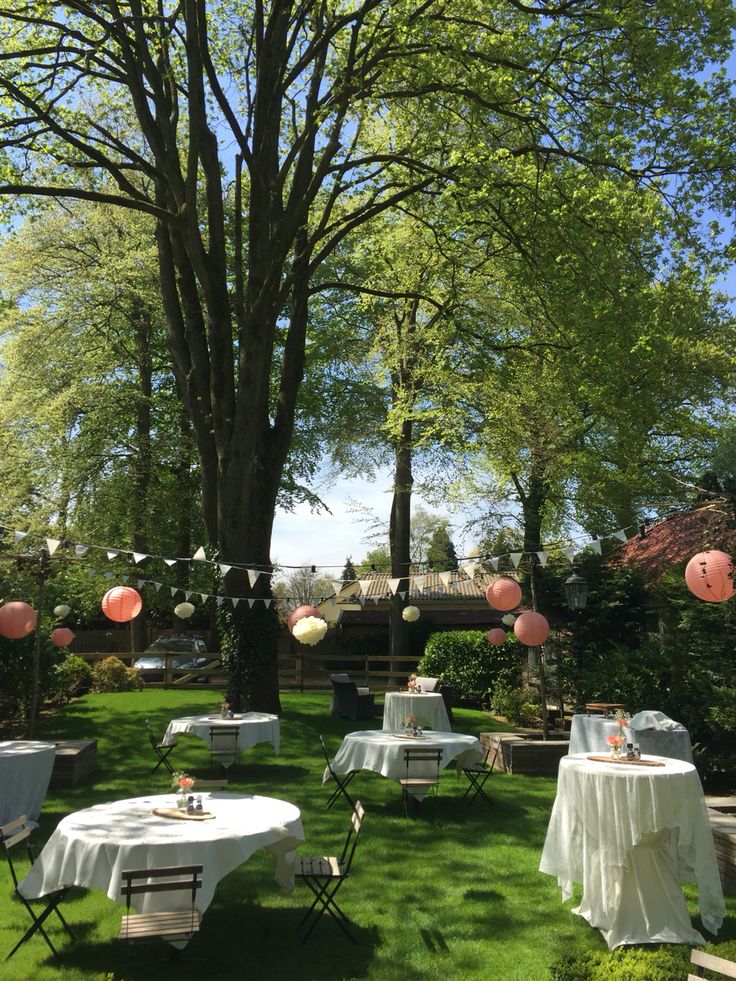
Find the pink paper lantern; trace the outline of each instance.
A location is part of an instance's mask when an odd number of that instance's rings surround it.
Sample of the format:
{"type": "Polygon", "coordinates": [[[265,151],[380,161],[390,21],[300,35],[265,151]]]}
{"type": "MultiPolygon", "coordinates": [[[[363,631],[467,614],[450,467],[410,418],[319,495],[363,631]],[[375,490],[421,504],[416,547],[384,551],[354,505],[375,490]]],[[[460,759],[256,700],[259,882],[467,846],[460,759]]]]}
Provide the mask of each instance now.
{"type": "Polygon", "coordinates": [[[699,553],[692,557],[685,568],[685,578],[687,586],[695,596],[702,600],[710,602],[722,602],[734,595],[733,572],[733,561],[730,555],[717,549],[699,553]]]}
{"type": "Polygon", "coordinates": [[[71,629],[63,627],[53,629],[50,639],[53,645],[57,647],[66,647],[70,645],[75,636],[75,635],[71,629]]]}
{"type": "Polygon", "coordinates": [[[103,612],[110,620],[121,623],[130,621],[141,612],[143,605],[142,597],[133,587],[125,586],[118,586],[110,589],[104,596],[101,603],[103,612]]]}
{"type": "Polygon", "coordinates": [[[487,632],[487,640],[492,645],[499,646],[504,644],[506,640],[506,632],[501,628],[493,628],[487,632]]]}
{"type": "Polygon", "coordinates": [[[509,611],[518,606],[521,600],[522,593],[519,584],[514,580],[507,578],[500,578],[488,586],[486,590],[486,597],[488,604],[498,610],[505,611],[509,611]]]}
{"type": "Polygon", "coordinates": [[[37,620],[37,615],[34,609],[27,603],[20,601],[11,601],[0,607],[0,635],[8,639],[21,639],[31,633],[35,628],[37,620]]]}
{"type": "Polygon", "coordinates": [[[322,615],[318,609],[310,605],[301,605],[290,613],[287,622],[290,633],[297,621],[305,617],[311,616],[323,619],[322,615]]]}
{"type": "Polygon", "coordinates": [[[540,645],[547,639],[549,632],[549,623],[543,615],[534,611],[528,611],[520,615],[516,620],[514,626],[514,632],[518,640],[526,646],[533,647],[540,645]]]}

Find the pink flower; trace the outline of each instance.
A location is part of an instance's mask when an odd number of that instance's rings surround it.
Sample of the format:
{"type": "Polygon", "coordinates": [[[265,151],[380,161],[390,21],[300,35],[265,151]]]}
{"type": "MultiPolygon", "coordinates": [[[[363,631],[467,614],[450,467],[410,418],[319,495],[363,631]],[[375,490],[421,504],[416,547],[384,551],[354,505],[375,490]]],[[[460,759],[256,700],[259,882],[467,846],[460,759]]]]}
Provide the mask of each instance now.
{"type": "Polygon", "coordinates": [[[610,746],[615,746],[617,743],[618,736],[612,734],[607,737],[607,741],[610,746]]]}

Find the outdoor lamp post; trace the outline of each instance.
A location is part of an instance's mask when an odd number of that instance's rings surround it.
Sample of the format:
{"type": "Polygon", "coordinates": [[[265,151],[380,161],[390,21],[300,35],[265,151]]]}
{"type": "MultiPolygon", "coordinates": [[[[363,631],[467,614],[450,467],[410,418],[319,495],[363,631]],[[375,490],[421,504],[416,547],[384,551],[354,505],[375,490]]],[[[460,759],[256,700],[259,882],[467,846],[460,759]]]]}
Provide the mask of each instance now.
{"type": "Polygon", "coordinates": [[[571,574],[564,583],[565,594],[568,607],[572,610],[575,615],[573,630],[573,638],[575,659],[576,687],[576,712],[584,711],[585,699],[582,690],[582,647],[580,633],[580,616],[587,603],[589,584],[576,568],[571,574]]]}

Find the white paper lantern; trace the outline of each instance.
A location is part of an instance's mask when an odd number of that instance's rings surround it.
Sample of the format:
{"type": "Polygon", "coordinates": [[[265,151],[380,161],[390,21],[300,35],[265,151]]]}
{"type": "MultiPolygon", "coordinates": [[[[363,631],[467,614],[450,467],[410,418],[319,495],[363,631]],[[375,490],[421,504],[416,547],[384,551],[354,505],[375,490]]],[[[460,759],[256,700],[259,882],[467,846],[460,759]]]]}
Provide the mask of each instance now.
{"type": "Polygon", "coordinates": [[[420,616],[420,611],[418,607],[410,605],[403,609],[402,614],[403,619],[408,622],[414,622],[418,620],[420,616]]]}
{"type": "Polygon", "coordinates": [[[501,619],[504,624],[508,626],[513,626],[516,620],[516,616],[511,613],[506,613],[501,619]]]}
{"type": "Polygon", "coordinates": [[[174,612],[177,617],[181,619],[185,619],[189,617],[194,613],[195,609],[194,605],[186,601],[180,603],[174,608],[174,612]]]}
{"type": "Polygon", "coordinates": [[[71,611],[71,607],[65,604],[60,604],[54,608],[53,613],[58,618],[64,618],[68,616],[71,611]]]}

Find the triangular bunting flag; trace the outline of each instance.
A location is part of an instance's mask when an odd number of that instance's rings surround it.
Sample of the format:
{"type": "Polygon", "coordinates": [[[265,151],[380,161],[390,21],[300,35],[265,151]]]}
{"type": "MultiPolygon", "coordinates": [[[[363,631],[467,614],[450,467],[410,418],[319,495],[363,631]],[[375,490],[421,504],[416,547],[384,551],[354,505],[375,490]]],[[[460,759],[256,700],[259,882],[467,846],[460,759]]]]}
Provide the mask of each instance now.
{"type": "Polygon", "coordinates": [[[467,562],[460,567],[467,577],[472,580],[474,577],[477,566],[477,562],[467,562]]]}
{"type": "Polygon", "coordinates": [[[273,600],[269,598],[270,599],[264,599],[264,604],[266,608],[269,608],[273,601],[273,600]]]}
{"type": "Polygon", "coordinates": [[[222,576],[225,577],[232,568],[233,566],[222,563],[217,563],[222,576]]]}
{"type": "Polygon", "coordinates": [[[108,571],[103,573],[103,577],[107,580],[113,580],[116,578],[114,573],[110,571],[108,571]]]}
{"type": "Polygon", "coordinates": [[[537,551],[536,554],[538,558],[539,562],[542,567],[546,566],[548,559],[548,553],[545,551],[537,551]]]}
{"type": "Polygon", "coordinates": [[[54,554],[61,544],[61,540],[54,539],[50,538],[45,538],[46,546],[49,556],[53,556],[54,554]]]}
{"type": "Polygon", "coordinates": [[[577,549],[571,547],[563,550],[563,554],[567,557],[570,562],[572,563],[577,552],[577,549]]]}
{"type": "Polygon", "coordinates": [[[119,556],[119,551],[114,549],[107,549],[106,553],[108,560],[112,560],[119,556]]]}
{"type": "Polygon", "coordinates": [[[232,604],[234,610],[236,608],[241,598],[237,597],[230,597],[231,604],[232,604]]]}
{"type": "Polygon", "coordinates": [[[439,578],[441,582],[446,586],[444,587],[449,587],[452,579],[453,571],[447,571],[439,573],[439,578]]]}
{"type": "Polygon", "coordinates": [[[590,543],[593,549],[600,555],[602,554],[602,547],[600,539],[593,539],[590,543]]]}
{"type": "Polygon", "coordinates": [[[185,600],[188,601],[193,594],[192,591],[184,591],[185,600]]]}
{"type": "Polygon", "coordinates": [[[179,590],[175,587],[170,587],[170,593],[173,598],[179,590]]]}
{"type": "Polygon", "coordinates": [[[517,552],[511,552],[510,557],[514,568],[518,568],[520,562],[523,556],[523,553],[517,552]]]}
{"type": "Polygon", "coordinates": [[[169,558],[164,558],[164,561],[166,565],[170,567],[174,566],[177,562],[177,559],[169,558]]]}
{"type": "Polygon", "coordinates": [[[401,582],[401,578],[392,578],[388,580],[388,586],[390,591],[392,595],[395,595],[399,586],[401,582]]]}
{"type": "Polygon", "coordinates": [[[361,593],[357,595],[357,599],[360,604],[364,606],[366,599],[365,595],[361,593]]]}
{"type": "Polygon", "coordinates": [[[374,597],[373,600],[374,604],[376,605],[379,603],[380,597],[374,597]]]}
{"type": "Polygon", "coordinates": [[[255,602],[255,598],[248,598],[247,600],[249,608],[253,608],[255,602]]]}
{"type": "Polygon", "coordinates": [[[628,540],[626,532],[622,529],[613,533],[611,537],[617,538],[619,540],[624,543],[628,540]]]}
{"type": "MultiPolygon", "coordinates": [[[[122,582],[126,583],[128,582],[130,577],[127,575],[123,575],[119,578],[121,578],[122,582]]],[[[114,574],[113,573],[109,573],[110,578],[114,578],[114,574]]]]}
{"type": "Polygon", "coordinates": [[[499,561],[499,557],[492,557],[489,559],[489,563],[494,571],[498,571],[499,561]]]}
{"type": "Polygon", "coordinates": [[[331,584],[333,588],[335,595],[339,595],[343,587],[342,581],[332,581],[331,584]]]}
{"type": "Polygon", "coordinates": [[[139,564],[149,557],[148,554],[134,551],[131,553],[135,564],[139,564]]]}
{"type": "MultiPolygon", "coordinates": [[[[16,530],[14,533],[14,540],[16,543],[22,541],[29,534],[26,532],[16,530]]],[[[76,547],[79,548],[79,546],[76,547]]]]}
{"type": "Polygon", "coordinates": [[[251,569],[246,569],[250,587],[253,588],[257,580],[261,573],[257,570],[251,569]]]}
{"type": "Polygon", "coordinates": [[[360,579],[358,582],[358,586],[361,594],[365,595],[370,587],[372,580],[360,579]]]}
{"type": "Polygon", "coordinates": [[[140,579],[138,581],[137,579],[137,584],[138,588],[142,588],[146,583],[146,580],[140,579]]]}
{"type": "Polygon", "coordinates": [[[411,582],[415,589],[420,592],[424,590],[426,583],[427,578],[426,575],[420,575],[412,578],[411,582]]]}
{"type": "Polygon", "coordinates": [[[77,544],[75,547],[75,551],[76,557],[81,558],[88,550],[89,546],[82,544],[77,544]]]}
{"type": "Polygon", "coordinates": [[[403,601],[406,598],[407,592],[408,591],[400,591],[398,594],[403,601]]]}
{"type": "Polygon", "coordinates": [[[153,584],[156,591],[160,590],[163,584],[160,582],[155,582],[155,581],[151,584],[153,584]]]}
{"type": "Polygon", "coordinates": [[[206,594],[202,593],[200,595],[202,602],[205,602],[210,598],[210,594],[206,594]]]}
{"type": "Polygon", "coordinates": [[[223,604],[225,597],[218,595],[216,598],[216,602],[219,607],[223,604]]]}
{"type": "Polygon", "coordinates": [[[207,561],[205,550],[203,546],[200,546],[195,552],[191,558],[195,561],[207,561]]]}

